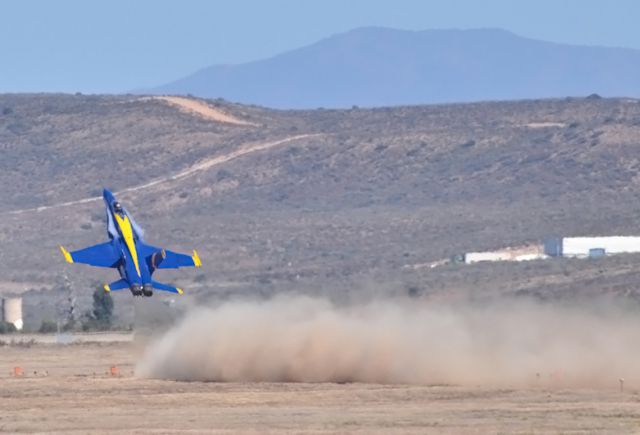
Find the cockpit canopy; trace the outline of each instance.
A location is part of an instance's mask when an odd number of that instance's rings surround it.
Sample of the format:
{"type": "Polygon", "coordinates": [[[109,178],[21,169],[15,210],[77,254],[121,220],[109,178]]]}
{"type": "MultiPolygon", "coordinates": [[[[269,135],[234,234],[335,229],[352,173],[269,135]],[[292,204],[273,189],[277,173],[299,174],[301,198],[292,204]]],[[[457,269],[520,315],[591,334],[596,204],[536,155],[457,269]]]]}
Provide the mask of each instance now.
{"type": "Polygon", "coordinates": [[[116,202],[113,203],[113,208],[116,213],[122,213],[123,211],[123,209],[120,203],[116,201],[116,202]]]}

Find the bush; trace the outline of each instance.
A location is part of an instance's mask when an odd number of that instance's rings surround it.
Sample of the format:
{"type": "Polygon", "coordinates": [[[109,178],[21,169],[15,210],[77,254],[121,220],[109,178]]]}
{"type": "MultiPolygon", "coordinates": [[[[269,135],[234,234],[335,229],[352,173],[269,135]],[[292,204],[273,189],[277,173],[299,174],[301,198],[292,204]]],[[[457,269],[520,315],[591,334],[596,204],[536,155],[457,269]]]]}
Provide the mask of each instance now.
{"type": "Polygon", "coordinates": [[[60,327],[63,332],[70,332],[74,331],[76,327],[76,323],[75,320],[71,319],[70,319],[60,327]]]}
{"type": "Polygon", "coordinates": [[[94,292],[93,297],[93,317],[99,322],[97,323],[103,324],[107,327],[111,326],[112,315],[113,309],[113,301],[111,297],[110,293],[106,292],[102,287],[98,287],[94,292]]]}
{"type": "Polygon", "coordinates": [[[102,330],[109,330],[112,324],[113,302],[110,293],[106,292],[103,288],[99,286],[95,290],[93,294],[93,308],[91,312],[85,314],[85,318],[82,323],[82,327],[83,331],[102,330]]]}
{"type": "Polygon", "coordinates": [[[47,320],[43,320],[39,329],[40,334],[41,333],[52,333],[57,332],[57,323],[53,321],[47,320]]]}
{"type": "Polygon", "coordinates": [[[96,331],[101,329],[96,321],[96,320],[90,317],[88,317],[82,321],[81,327],[83,332],[96,331]]]}
{"type": "Polygon", "coordinates": [[[410,295],[408,296],[414,298],[420,296],[421,292],[420,289],[416,286],[409,286],[407,290],[407,294],[410,295]]]}
{"type": "Polygon", "coordinates": [[[0,334],[14,333],[18,331],[13,323],[5,322],[0,322],[0,334]]]}
{"type": "Polygon", "coordinates": [[[216,180],[219,182],[229,178],[233,178],[233,174],[227,170],[223,169],[220,170],[216,172],[216,180]]]}

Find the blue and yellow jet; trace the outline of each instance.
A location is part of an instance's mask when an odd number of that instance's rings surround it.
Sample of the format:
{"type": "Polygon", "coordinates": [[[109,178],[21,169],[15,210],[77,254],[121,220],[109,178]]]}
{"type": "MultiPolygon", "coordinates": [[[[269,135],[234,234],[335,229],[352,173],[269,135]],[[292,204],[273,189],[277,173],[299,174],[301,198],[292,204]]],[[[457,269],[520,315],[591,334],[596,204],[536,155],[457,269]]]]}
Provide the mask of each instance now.
{"type": "Polygon", "coordinates": [[[110,241],[73,252],[69,252],[60,245],[60,249],[68,263],[82,263],[99,267],[116,268],[122,278],[103,287],[107,292],[125,289],[130,289],[134,296],[144,296],[149,297],[153,295],[153,289],[179,294],[183,293],[182,289],[154,281],[151,275],[158,269],[162,269],[186,267],[201,267],[201,262],[196,251],[191,255],[182,254],[149,245],[143,242],[141,229],[109,190],[104,189],[103,196],[106,205],[107,225],[107,230],[110,241]]]}

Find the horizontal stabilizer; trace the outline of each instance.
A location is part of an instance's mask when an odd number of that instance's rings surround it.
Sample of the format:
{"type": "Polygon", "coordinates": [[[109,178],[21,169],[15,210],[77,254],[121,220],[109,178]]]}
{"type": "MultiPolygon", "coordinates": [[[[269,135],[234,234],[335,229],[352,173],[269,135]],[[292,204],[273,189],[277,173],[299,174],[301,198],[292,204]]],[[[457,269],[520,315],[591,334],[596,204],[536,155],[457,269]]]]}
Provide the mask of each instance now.
{"type": "Polygon", "coordinates": [[[110,284],[106,285],[104,285],[104,289],[108,292],[121,290],[129,288],[129,284],[126,280],[122,279],[115,281],[110,284]]]}
{"type": "Polygon", "coordinates": [[[183,290],[179,288],[171,286],[166,284],[160,283],[156,281],[152,281],[152,285],[155,289],[168,292],[182,295],[183,294],[183,290]]]}

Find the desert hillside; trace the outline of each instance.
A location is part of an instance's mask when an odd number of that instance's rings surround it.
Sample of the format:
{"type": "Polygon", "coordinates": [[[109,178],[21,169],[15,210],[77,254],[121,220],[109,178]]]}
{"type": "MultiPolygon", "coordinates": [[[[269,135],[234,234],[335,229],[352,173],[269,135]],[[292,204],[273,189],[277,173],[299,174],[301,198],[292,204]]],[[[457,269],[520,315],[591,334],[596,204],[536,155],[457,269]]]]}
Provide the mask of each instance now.
{"type": "Polygon", "coordinates": [[[176,250],[198,249],[206,267],[195,271],[164,272],[160,280],[180,282],[192,297],[292,290],[344,294],[365,289],[447,295],[464,292],[538,295],[545,298],[600,294],[635,295],[636,257],[609,258],[596,263],[566,260],[509,265],[448,266],[434,271],[411,267],[462,252],[522,244],[552,235],[607,235],[640,233],[638,192],[640,104],[637,100],[588,98],[340,110],[280,111],[213,100],[192,100],[185,109],[174,101],[134,96],[0,95],[0,273],[0,292],[38,294],[63,288],[65,273],[81,299],[89,296],[91,283],[113,280],[109,271],[66,265],[56,249],[59,243],[73,250],[105,239],[103,203],[97,198],[103,186],[113,190],[146,229],[148,241],[176,250]],[[221,114],[221,118],[205,116],[197,110],[221,114]]]}

